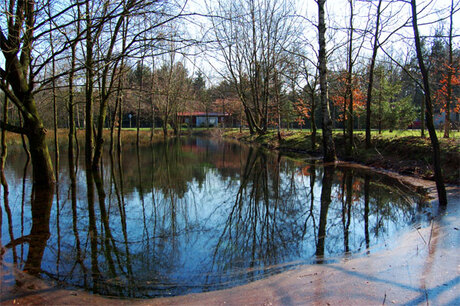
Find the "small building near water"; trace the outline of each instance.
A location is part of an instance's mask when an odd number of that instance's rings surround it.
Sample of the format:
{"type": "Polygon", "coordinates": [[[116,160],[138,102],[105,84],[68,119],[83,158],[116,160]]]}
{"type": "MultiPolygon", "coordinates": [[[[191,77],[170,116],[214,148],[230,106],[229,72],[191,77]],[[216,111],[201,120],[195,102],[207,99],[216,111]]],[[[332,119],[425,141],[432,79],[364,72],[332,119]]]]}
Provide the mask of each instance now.
{"type": "Polygon", "coordinates": [[[225,124],[226,120],[231,115],[227,113],[211,112],[179,112],[178,115],[180,124],[184,123],[191,127],[204,127],[208,126],[210,127],[214,127],[225,124]]]}

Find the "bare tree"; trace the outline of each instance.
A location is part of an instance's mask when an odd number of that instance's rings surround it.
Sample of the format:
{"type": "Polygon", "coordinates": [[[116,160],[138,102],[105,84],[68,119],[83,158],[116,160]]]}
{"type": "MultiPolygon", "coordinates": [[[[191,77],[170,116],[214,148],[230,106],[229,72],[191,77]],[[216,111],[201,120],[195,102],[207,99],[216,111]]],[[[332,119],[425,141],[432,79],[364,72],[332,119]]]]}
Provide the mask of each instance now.
{"type": "Polygon", "coordinates": [[[163,133],[166,138],[168,131],[168,124],[172,127],[175,135],[179,134],[178,113],[182,111],[185,100],[191,95],[190,91],[191,81],[189,78],[187,70],[181,62],[177,62],[176,59],[177,54],[173,47],[166,57],[164,64],[159,70],[155,72],[157,79],[157,90],[158,95],[156,100],[158,111],[158,115],[161,119],[163,124],[163,133]]]}
{"type": "MultiPolygon", "coordinates": [[[[116,81],[121,74],[117,73],[121,64],[129,57],[139,58],[142,63],[148,48],[155,48],[155,43],[164,39],[163,27],[181,16],[181,10],[176,11],[172,6],[166,3],[153,1],[128,0],[117,2],[106,0],[97,7],[87,11],[86,17],[88,26],[86,37],[86,69],[88,74],[86,103],[87,107],[87,126],[86,131],[88,150],[92,150],[93,145],[92,126],[93,119],[92,110],[94,95],[92,94],[94,82],[93,78],[97,75],[98,79],[99,113],[98,111],[94,148],[94,152],[87,151],[88,156],[91,160],[92,168],[97,169],[101,159],[103,144],[103,130],[106,124],[108,104],[114,92],[118,92],[116,85],[121,83],[116,81]],[[145,22],[146,18],[150,21],[145,22]]],[[[138,109],[143,101],[139,100],[138,109]]],[[[139,114],[136,122],[139,126],[139,114]]]]}
{"type": "Polygon", "coordinates": [[[271,97],[270,93],[274,86],[276,71],[281,72],[278,66],[282,60],[284,50],[296,40],[296,20],[293,16],[293,4],[287,0],[277,1],[246,0],[239,2],[220,0],[210,10],[213,15],[212,22],[214,34],[214,38],[228,73],[227,76],[235,88],[242,103],[251,133],[264,134],[268,128],[269,104],[271,97]]]}

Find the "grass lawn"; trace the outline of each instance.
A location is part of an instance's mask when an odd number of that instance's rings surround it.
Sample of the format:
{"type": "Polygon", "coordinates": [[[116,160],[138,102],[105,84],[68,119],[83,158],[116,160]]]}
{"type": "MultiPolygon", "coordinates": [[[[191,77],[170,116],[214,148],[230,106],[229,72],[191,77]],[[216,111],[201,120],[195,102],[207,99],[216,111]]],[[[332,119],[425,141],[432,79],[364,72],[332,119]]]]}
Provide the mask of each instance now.
{"type": "MultiPolygon", "coordinates": [[[[408,129],[406,130],[394,130],[391,132],[388,130],[382,130],[382,134],[378,134],[378,130],[372,130],[371,133],[372,137],[376,136],[389,138],[394,137],[421,136],[421,131],[418,129],[408,129]]],[[[296,129],[292,129],[288,130],[286,129],[282,129],[281,132],[288,135],[294,133],[309,134],[311,133],[310,129],[302,129],[304,130],[296,129]]],[[[455,130],[450,132],[450,138],[460,138],[460,131],[455,130]]],[[[224,130],[227,132],[239,133],[239,128],[229,128],[224,130]]],[[[365,130],[355,130],[353,135],[365,135],[365,130]]],[[[334,129],[332,134],[343,134],[343,129],[334,129]]],[[[444,134],[444,131],[436,131],[438,138],[442,138],[444,134]]],[[[276,129],[269,129],[268,133],[276,133],[276,129]]],[[[318,128],[317,132],[318,136],[322,134],[322,130],[318,128]]],[[[425,129],[425,137],[429,137],[428,131],[425,129]]],[[[243,129],[243,132],[249,130],[243,129]]]]}
{"type": "MultiPolygon", "coordinates": [[[[372,136],[389,137],[405,137],[409,136],[414,137],[421,136],[421,131],[418,129],[408,129],[406,130],[394,130],[391,132],[388,130],[384,130],[383,129],[382,134],[378,134],[378,130],[374,130],[371,132],[372,136]]],[[[454,130],[456,131],[450,131],[450,135],[449,136],[453,138],[460,138],[460,131],[454,130]]],[[[437,130],[436,133],[438,138],[442,138],[444,134],[444,131],[441,131],[437,130]]],[[[365,135],[365,131],[363,130],[358,130],[360,131],[355,131],[354,135],[355,134],[362,135],[360,134],[365,135]]],[[[429,137],[428,131],[426,129],[425,132],[425,137],[429,137]]],[[[334,131],[337,132],[337,130],[334,131]]]]}

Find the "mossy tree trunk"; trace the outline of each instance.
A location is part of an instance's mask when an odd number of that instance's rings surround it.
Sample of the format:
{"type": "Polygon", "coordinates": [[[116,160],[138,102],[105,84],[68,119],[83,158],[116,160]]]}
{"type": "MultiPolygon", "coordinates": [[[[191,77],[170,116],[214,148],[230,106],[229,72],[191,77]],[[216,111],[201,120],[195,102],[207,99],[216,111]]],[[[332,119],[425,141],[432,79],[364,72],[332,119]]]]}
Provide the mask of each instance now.
{"type": "Polygon", "coordinates": [[[28,139],[33,168],[33,182],[35,186],[54,186],[55,182],[55,178],[51,159],[46,141],[46,131],[41,120],[37,118],[34,120],[30,120],[26,119],[24,127],[29,131],[26,134],[28,139]]]}
{"type": "Polygon", "coordinates": [[[2,128],[9,131],[26,135],[29,141],[30,152],[33,165],[33,182],[35,186],[46,187],[54,187],[55,179],[53,168],[46,140],[46,130],[43,125],[43,123],[35,102],[33,90],[34,79],[33,79],[31,59],[32,47],[34,40],[35,18],[35,5],[34,1],[18,1],[9,7],[8,27],[7,38],[1,28],[0,30],[0,46],[4,57],[5,69],[0,69],[0,87],[5,94],[20,112],[24,120],[24,127],[15,126],[11,125],[6,122],[0,121],[2,128]]]}

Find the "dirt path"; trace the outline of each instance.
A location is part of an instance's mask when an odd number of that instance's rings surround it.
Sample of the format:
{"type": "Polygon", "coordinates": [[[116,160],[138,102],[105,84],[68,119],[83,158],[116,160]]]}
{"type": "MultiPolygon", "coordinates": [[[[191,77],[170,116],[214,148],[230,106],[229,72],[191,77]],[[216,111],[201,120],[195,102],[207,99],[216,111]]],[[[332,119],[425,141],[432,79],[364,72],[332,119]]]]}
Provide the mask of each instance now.
{"type": "Polygon", "coordinates": [[[28,278],[20,273],[14,276],[22,282],[22,287],[13,285],[11,270],[3,269],[3,278],[0,301],[2,305],[25,304],[51,304],[58,305],[69,304],[78,305],[108,304],[112,305],[129,304],[156,305],[310,305],[354,305],[358,304],[373,305],[391,304],[426,305],[460,305],[460,188],[450,189],[448,210],[443,212],[428,226],[408,232],[386,246],[381,246],[382,250],[371,250],[371,254],[360,254],[363,256],[350,259],[342,259],[337,263],[305,266],[245,285],[225,290],[167,298],[143,300],[129,300],[113,299],[90,294],[82,291],[64,290],[52,288],[40,281],[28,278]]]}

